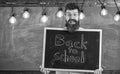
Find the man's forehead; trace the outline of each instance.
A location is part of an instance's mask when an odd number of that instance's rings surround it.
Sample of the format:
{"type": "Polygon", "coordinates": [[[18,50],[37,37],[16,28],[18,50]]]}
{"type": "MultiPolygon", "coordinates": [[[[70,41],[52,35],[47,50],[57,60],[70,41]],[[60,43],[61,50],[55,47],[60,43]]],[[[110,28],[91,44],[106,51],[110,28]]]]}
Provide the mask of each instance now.
{"type": "Polygon", "coordinates": [[[72,10],[66,10],[66,13],[78,13],[78,9],[74,9],[72,10]]]}

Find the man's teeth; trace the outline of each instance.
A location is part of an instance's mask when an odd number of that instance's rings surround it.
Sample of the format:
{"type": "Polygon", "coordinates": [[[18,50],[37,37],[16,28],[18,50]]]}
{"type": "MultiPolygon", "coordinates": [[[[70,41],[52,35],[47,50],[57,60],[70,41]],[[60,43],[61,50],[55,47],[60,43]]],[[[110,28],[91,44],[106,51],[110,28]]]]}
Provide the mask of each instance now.
{"type": "Polygon", "coordinates": [[[73,21],[68,22],[71,24],[75,24],[75,22],[73,21]]]}

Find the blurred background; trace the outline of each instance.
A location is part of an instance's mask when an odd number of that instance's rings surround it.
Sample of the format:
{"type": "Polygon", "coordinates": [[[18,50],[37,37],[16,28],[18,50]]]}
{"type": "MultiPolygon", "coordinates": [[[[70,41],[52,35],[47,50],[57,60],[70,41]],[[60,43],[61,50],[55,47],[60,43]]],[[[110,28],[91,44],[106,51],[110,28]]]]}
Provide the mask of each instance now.
{"type": "Polygon", "coordinates": [[[120,5],[120,0],[0,0],[0,71],[38,71],[38,73],[40,69],[39,67],[42,63],[43,39],[45,38],[43,37],[44,31],[44,27],[55,27],[62,28],[65,26],[64,9],[66,4],[70,2],[73,2],[79,5],[80,9],[84,12],[81,12],[80,18],[80,26],[87,29],[101,29],[103,30],[102,43],[102,65],[104,70],[105,70],[104,74],[120,74],[120,9],[119,11],[120,5]]]}

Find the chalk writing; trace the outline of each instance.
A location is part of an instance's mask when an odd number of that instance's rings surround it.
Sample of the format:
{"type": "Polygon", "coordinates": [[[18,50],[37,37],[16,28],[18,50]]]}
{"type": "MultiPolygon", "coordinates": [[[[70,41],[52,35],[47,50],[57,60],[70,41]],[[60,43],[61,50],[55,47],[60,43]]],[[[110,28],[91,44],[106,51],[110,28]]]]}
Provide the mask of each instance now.
{"type": "Polygon", "coordinates": [[[85,63],[85,58],[84,51],[81,51],[81,63],[85,63]]]}
{"type": "Polygon", "coordinates": [[[77,49],[69,48],[68,47],[69,53],[77,54],[78,52],[78,50],[77,49]]]}
{"type": "Polygon", "coordinates": [[[60,34],[57,34],[55,37],[55,46],[59,46],[63,45],[64,41],[64,36],[60,34]]]}
{"type": "Polygon", "coordinates": [[[81,49],[87,49],[86,45],[84,44],[87,44],[87,41],[84,41],[84,35],[82,33],[81,38],[81,49]]]}
{"type": "Polygon", "coordinates": [[[60,46],[65,45],[69,47],[73,47],[79,49],[87,49],[86,45],[87,43],[87,41],[84,41],[84,36],[85,35],[81,34],[81,41],[73,41],[71,40],[65,41],[65,39],[64,35],[60,34],[57,34],[55,37],[55,46],[60,46]]]}
{"type": "Polygon", "coordinates": [[[78,63],[85,63],[85,57],[84,53],[85,55],[84,51],[78,51],[81,50],[85,50],[88,48],[86,47],[87,41],[84,40],[84,36],[82,33],[81,36],[80,41],[76,41],[70,40],[65,41],[65,39],[64,35],[60,34],[56,34],[58,35],[55,35],[55,46],[59,46],[59,47],[64,45],[68,47],[66,50],[65,48],[63,53],[61,52],[62,53],[59,52],[55,53],[54,56],[55,60],[53,61],[58,60],[65,62],[78,63]],[[80,54],[80,56],[76,55],[79,54],[80,54]]]}
{"type": "Polygon", "coordinates": [[[67,53],[65,49],[64,53],[56,52],[54,55],[54,61],[58,61],[58,60],[62,62],[76,63],[85,63],[85,58],[83,50],[80,54],[81,54],[81,56],[67,55],[67,53]]]}

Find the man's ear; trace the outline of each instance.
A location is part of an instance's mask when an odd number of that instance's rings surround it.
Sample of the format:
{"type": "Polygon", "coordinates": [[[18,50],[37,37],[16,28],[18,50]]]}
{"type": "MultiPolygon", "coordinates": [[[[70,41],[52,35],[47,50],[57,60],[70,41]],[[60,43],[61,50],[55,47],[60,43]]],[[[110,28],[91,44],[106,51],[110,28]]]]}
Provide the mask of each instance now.
{"type": "Polygon", "coordinates": [[[65,11],[63,17],[66,18],[66,16],[65,11]]]}
{"type": "Polygon", "coordinates": [[[64,13],[63,17],[64,21],[68,20],[66,18],[66,14],[64,13]]]}

